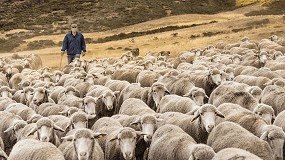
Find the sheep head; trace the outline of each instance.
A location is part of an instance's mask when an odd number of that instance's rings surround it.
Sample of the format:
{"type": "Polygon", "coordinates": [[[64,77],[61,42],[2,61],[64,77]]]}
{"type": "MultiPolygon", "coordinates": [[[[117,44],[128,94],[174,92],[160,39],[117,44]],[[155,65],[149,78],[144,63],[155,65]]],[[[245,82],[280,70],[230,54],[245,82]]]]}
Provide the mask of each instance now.
{"type": "Polygon", "coordinates": [[[75,148],[77,158],[80,159],[91,159],[89,158],[93,155],[94,145],[97,142],[93,139],[100,138],[106,135],[105,133],[94,133],[92,130],[88,129],[77,129],[73,135],[66,136],[61,138],[68,141],[72,141],[75,148]]]}
{"type": "Polygon", "coordinates": [[[263,132],[260,138],[268,143],[272,149],[274,157],[275,160],[279,160],[283,159],[283,149],[285,134],[281,127],[276,126],[272,125],[267,125],[263,130],[263,132]]]}
{"type": "Polygon", "coordinates": [[[219,111],[218,111],[216,107],[210,104],[205,104],[202,106],[195,112],[193,117],[191,121],[193,121],[192,122],[198,118],[201,118],[199,119],[202,126],[201,127],[205,129],[209,134],[215,126],[216,124],[216,116],[218,116],[222,118],[224,118],[224,115],[219,111]]]}

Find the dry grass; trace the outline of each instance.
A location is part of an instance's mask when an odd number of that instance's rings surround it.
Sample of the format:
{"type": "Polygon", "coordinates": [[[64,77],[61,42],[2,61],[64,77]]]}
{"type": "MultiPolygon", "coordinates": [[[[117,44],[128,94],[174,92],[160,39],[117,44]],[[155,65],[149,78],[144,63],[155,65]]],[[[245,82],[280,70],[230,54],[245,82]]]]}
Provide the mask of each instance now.
{"type": "MultiPolygon", "coordinates": [[[[273,15],[249,17],[244,16],[244,14],[254,10],[264,9],[259,4],[238,9],[233,11],[212,15],[189,15],[173,16],[126,27],[104,32],[90,33],[83,33],[86,38],[97,39],[121,33],[128,33],[136,31],[145,31],[167,26],[179,26],[184,25],[199,24],[212,21],[217,21],[217,23],[213,23],[201,26],[187,28],[171,31],[136,37],[134,37],[134,43],[127,39],[102,43],[95,43],[87,44],[87,48],[88,52],[84,58],[88,59],[110,57],[118,57],[124,52],[123,48],[140,48],[141,55],[143,55],[147,52],[152,51],[158,51],[167,50],[171,52],[171,56],[175,56],[180,52],[184,50],[188,50],[195,47],[203,48],[211,44],[215,44],[219,41],[222,40],[227,43],[238,42],[242,37],[246,36],[252,39],[259,40],[263,38],[267,38],[273,34],[278,34],[278,36],[285,37],[284,30],[285,32],[284,19],[281,15],[273,15]],[[208,32],[215,33],[220,33],[219,34],[208,37],[203,36],[208,32]],[[172,33],[178,33],[177,37],[171,37],[172,33]],[[197,38],[191,39],[190,36],[197,36],[197,38]],[[233,32],[234,29],[240,32],[233,32]],[[154,40],[154,36],[159,39],[154,40]],[[113,50],[109,50],[112,46],[113,50]],[[269,22],[263,24],[262,22],[269,22]]],[[[18,52],[21,54],[36,53],[40,55],[43,60],[44,66],[55,68],[59,67],[61,57],[60,56],[60,47],[52,47],[33,51],[18,52]]],[[[24,40],[27,42],[31,42],[41,40],[52,40],[56,43],[61,42],[64,36],[62,33],[61,35],[44,36],[40,36],[24,40]]],[[[62,63],[66,65],[66,57],[64,57],[62,63]]],[[[0,54],[3,56],[9,56],[11,53],[0,54]]]]}

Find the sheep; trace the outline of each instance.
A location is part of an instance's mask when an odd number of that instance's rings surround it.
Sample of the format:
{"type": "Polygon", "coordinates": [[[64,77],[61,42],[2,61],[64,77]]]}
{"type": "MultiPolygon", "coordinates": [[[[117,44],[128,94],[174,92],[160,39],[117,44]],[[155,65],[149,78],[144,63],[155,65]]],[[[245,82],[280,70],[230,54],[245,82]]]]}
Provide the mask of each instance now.
{"type": "Polygon", "coordinates": [[[112,74],[111,78],[115,80],[125,80],[129,82],[130,83],[135,83],[137,78],[137,76],[140,72],[139,70],[133,69],[119,69],[121,70],[117,70],[112,74]]]}
{"type": "Polygon", "coordinates": [[[262,90],[267,86],[263,85],[267,83],[271,80],[269,78],[265,77],[259,77],[248,75],[239,75],[235,77],[233,81],[241,83],[243,83],[247,84],[251,86],[257,86],[261,88],[262,90]]]}
{"type": "Polygon", "coordinates": [[[75,89],[78,90],[80,96],[78,97],[82,98],[85,97],[89,89],[89,88],[93,85],[87,82],[81,82],[75,85],[75,89]]]}
{"type": "Polygon", "coordinates": [[[140,136],[145,134],[141,132],[128,127],[123,127],[119,122],[112,118],[108,117],[103,117],[96,121],[92,128],[93,131],[100,133],[105,133],[108,135],[107,136],[101,139],[99,139],[99,143],[105,154],[105,160],[115,160],[113,159],[121,160],[125,159],[129,160],[131,159],[135,159],[135,149],[136,143],[140,136]]]}
{"type": "Polygon", "coordinates": [[[42,142],[37,140],[31,139],[25,139],[16,143],[11,152],[7,160],[31,159],[35,159],[40,160],[38,159],[47,160],[64,160],[64,157],[62,153],[57,147],[50,143],[42,142]]]}
{"type": "Polygon", "coordinates": [[[120,91],[113,91],[111,90],[107,87],[98,85],[94,85],[93,88],[91,87],[86,95],[87,96],[98,97],[96,105],[96,108],[99,110],[96,110],[96,117],[99,118],[103,117],[104,116],[109,116],[109,117],[113,115],[115,110],[117,106],[117,101],[120,91]]]}
{"type": "Polygon", "coordinates": [[[248,111],[244,111],[244,108],[238,105],[232,105],[228,106],[227,104],[223,104],[218,107],[218,108],[225,116],[225,120],[237,123],[247,130],[260,138],[268,143],[272,149],[274,157],[274,159],[283,159],[283,150],[282,150],[284,142],[285,134],[281,128],[277,126],[272,125],[268,125],[264,120],[264,119],[257,115],[253,113],[248,111]]]}
{"type": "Polygon", "coordinates": [[[48,92],[50,92],[46,89],[42,87],[38,87],[40,88],[36,88],[34,91],[34,95],[32,101],[31,101],[29,106],[35,110],[36,112],[38,107],[38,106],[42,104],[43,103],[48,103],[46,102],[54,103],[54,101],[50,98],[48,96],[48,92]]]}
{"type": "Polygon", "coordinates": [[[13,123],[22,122],[27,123],[24,121],[18,116],[14,114],[4,111],[0,111],[0,123],[1,121],[0,130],[0,136],[2,139],[5,145],[5,151],[9,150],[15,143],[16,139],[15,135],[14,135],[10,132],[3,132],[5,131],[9,128],[15,124],[13,123]]]}
{"type": "Polygon", "coordinates": [[[163,119],[161,123],[159,123],[159,126],[166,124],[173,124],[178,126],[195,139],[196,142],[201,143],[206,143],[208,135],[216,125],[216,120],[214,120],[218,117],[224,118],[224,116],[215,106],[208,104],[206,104],[202,106],[197,110],[190,113],[188,114],[193,114],[194,112],[194,115],[189,115],[176,112],[167,112],[163,114],[158,118],[163,119]]]}
{"type": "Polygon", "coordinates": [[[8,106],[9,105],[12,103],[16,103],[16,101],[11,99],[12,98],[4,97],[0,97],[0,111],[4,111],[8,106]]]}
{"type": "Polygon", "coordinates": [[[237,148],[227,148],[220,150],[213,158],[212,160],[232,160],[236,159],[251,160],[262,160],[262,159],[255,155],[245,150],[237,148]]]}
{"type": "Polygon", "coordinates": [[[146,104],[141,100],[136,98],[128,98],[128,99],[124,101],[119,111],[119,114],[132,115],[137,115],[152,114],[156,114],[154,110],[153,110],[146,104]]]}
{"type": "Polygon", "coordinates": [[[158,107],[156,112],[160,113],[171,112],[176,112],[187,113],[200,107],[191,99],[187,97],[183,97],[175,95],[167,95],[163,97],[159,103],[158,107]]]}
{"type": "Polygon", "coordinates": [[[170,93],[166,87],[165,86],[165,85],[159,82],[154,82],[156,83],[153,83],[149,90],[148,95],[147,101],[147,105],[154,110],[157,110],[157,107],[161,99],[166,95],[170,94],[170,93]]]}
{"type": "MultiPolygon", "coordinates": [[[[281,127],[285,133],[285,125],[284,121],[285,123],[284,119],[285,111],[283,111],[279,113],[275,119],[274,123],[272,124],[280,127],[281,127]]],[[[284,144],[283,149],[283,158],[285,153],[284,151],[285,147],[285,146],[284,144]]]]}
{"type": "Polygon", "coordinates": [[[33,133],[37,132],[37,138],[41,141],[46,142],[50,142],[55,145],[58,146],[60,145],[60,141],[58,137],[55,133],[54,131],[57,130],[64,132],[64,130],[58,126],[50,119],[46,117],[42,117],[44,118],[40,118],[36,123],[36,128],[33,128],[30,132],[30,134],[35,134],[33,133]]]}
{"type": "Polygon", "coordinates": [[[0,97],[7,97],[12,98],[14,93],[15,93],[16,90],[14,89],[12,89],[7,86],[1,86],[0,89],[0,97]]]}
{"type": "Polygon", "coordinates": [[[83,107],[82,98],[80,98],[76,96],[72,95],[66,95],[68,94],[64,95],[58,100],[58,104],[62,105],[66,105],[72,107],[76,107],[82,109],[83,107]]]}
{"type": "Polygon", "coordinates": [[[272,79],[268,82],[264,84],[265,86],[270,85],[277,85],[281,87],[284,87],[285,85],[285,79],[283,78],[274,78],[272,79]]]}
{"type": "Polygon", "coordinates": [[[77,159],[96,160],[100,160],[104,159],[104,155],[103,151],[98,143],[96,139],[100,138],[106,134],[102,133],[94,133],[92,130],[88,129],[79,129],[75,131],[73,135],[62,137],[62,139],[67,140],[59,146],[59,148],[63,153],[65,159],[73,159],[73,160],[77,159]]]}
{"type": "Polygon", "coordinates": [[[275,85],[269,85],[264,88],[260,96],[260,102],[271,106],[274,110],[275,115],[277,115],[284,110],[285,110],[284,105],[284,101],[283,99],[285,95],[285,89],[282,87],[275,85]]]}
{"type": "Polygon", "coordinates": [[[4,110],[8,112],[13,113],[20,116],[24,121],[27,121],[33,117],[37,115],[37,113],[31,108],[21,103],[12,103],[4,110]]]}
{"type": "Polygon", "coordinates": [[[217,106],[218,106],[224,103],[233,103],[238,104],[247,109],[252,110],[257,106],[258,100],[255,98],[249,93],[244,91],[240,91],[229,85],[221,85],[215,89],[212,93],[209,99],[209,103],[214,105],[217,106]]]}
{"type": "Polygon", "coordinates": [[[220,70],[216,69],[211,69],[207,75],[195,75],[188,77],[195,85],[197,87],[203,88],[205,91],[207,96],[211,96],[210,95],[215,88],[221,84],[221,74],[220,70]]]}
{"type": "Polygon", "coordinates": [[[9,84],[10,88],[17,90],[21,89],[20,88],[19,84],[22,80],[24,77],[24,75],[20,73],[17,73],[13,75],[9,81],[9,84]]]}
{"type": "Polygon", "coordinates": [[[262,92],[262,89],[260,87],[256,86],[251,86],[247,84],[243,83],[241,83],[233,81],[226,81],[221,84],[223,85],[227,85],[233,88],[238,90],[239,91],[245,91],[249,93],[258,100],[259,100],[261,92],[262,92]]]}
{"type": "Polygon", "coordinates": [[[214,150],[210,147],[204,144],[197,144],[193,138],[186,133],[180,128],[176,126],[168,124],[158,128],[153,137],[153,141],[150,146],[149,151],[148,159],[151,160],[168,159],[183,160],[187,159],[192,160],[196,159],[211,160],[215,155],[215,154],[214,150]]]}
{"type": "Polygon", "coordinates": [[[162,76],[162,75],[153,71],[147,70],[143,70],[145,71],[141,71],[137,76],[136,83],[140,83],[142,87],[148,87],[152,86],[153,83],[156,82],[157,79],[161,76],[162,76]]]}
{"type": "Polygon", "coordinates": [[[239,125],[235,123],[231,122],[223,122],[221,123],[215,127],[209,135],[207,142],[207,144],[213,148],[215,152],[218,152],[226,148],[239,148],[247,151],[258,156],[259,157],[264,160],[273,160],[273,153],[268,143],[261,139],[255,136],[251,133],[239,125]]]}
{"type": "Polygon", "coordinates": [[[263,50],[261,50],[258,54],[249,56],[249,57],[244,58],[244,60],[242,64],[243,65],[248,66],[252,66],[258,68],[264,67],[267,61],[267,56],[268,58],[269,54],[267,51],[263,50]],[[253,57],[254,56],[256,57],[253,57]]]}
{"type": "Polygon", "coordinates": [[[272,106],[267,105],[262,103],[259,104],[254,108],[253,113],[254,113],[260,116],[264,119],[267,124],[272,124],[272,121],[274,121],[276,117],[275,116],[274,111],[272,107],[272,106]]]}
{"type": "Polygon", "coordinates": [[[109,81],[104,85],[109,88],[113,91],[121,91],[130,84],[128,81],[115,80],[111,80],[109,81]]]}

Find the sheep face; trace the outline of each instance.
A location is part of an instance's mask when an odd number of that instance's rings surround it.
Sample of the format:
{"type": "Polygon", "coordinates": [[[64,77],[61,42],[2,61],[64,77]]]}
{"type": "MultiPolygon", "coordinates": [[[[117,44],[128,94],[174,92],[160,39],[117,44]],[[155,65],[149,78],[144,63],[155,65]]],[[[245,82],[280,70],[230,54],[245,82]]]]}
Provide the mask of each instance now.
{"type": "Polygon", "coordinates": [[[233,57],[232,60],[233,64],[237,64],[237,65],[241,63],[241,58],[239,57],[233,57]]]}
{"type": "Polygon", "coordinates": [[[209,75],[210,83],[217,85],[217,86],[221,84],[222,80],[221,78],[221,74],[219,70],[213,70],[211,71],[210,71],[209,75]]]}
{"type": "Polygon", "coordinates": [[[73,143],[76,153],[76,159],[81,160],[87,160],[91,159],[93,153],[94,147],[94,143],[96,143],[95,138],[99,138],[106,135],[107,134],[99,133],[93,133],[91,130],[87,129],[78,129],[74,134],[74,135],[67,136],[62,138],[68,141],[73,141],[73,143]]]}
{"type": "Polygon", "coordinates": [[[142,134],[141,132],[137,131],[133,130],[135,129],[125,127],[125,128],[121,130],[117,136],[109,140],[110,141],[116,140],[117,138],[120,148],[121,152],[126,160],[132,160],[134,158],[135,154],[134,155],[137,140],[138,136],[142,134]]]}
{"type": "Polygon", "coordinates": [[[109,111],[113,109],[114,105],[114,104],[116,101],[116,97],[114,93],[110,91],[105,91],[107,92],[104,92],[102,96],[98,97],[99,100],[101,98],[103,102],[109,111]]]}
{"type": "Polygon", "coordinates": [[[85,112],[89,115],[94,115],[96,114],[95,109],[96,103],[98,99],[97,98],[89,97],[85,97],[83,101],[83,105],[84,111],[85,112]]]}
{"type": "Polygon", "coordinates": [[[60,74],[55,74],[54,77],[54,81],[55,83],[59,82],[60,79],[62,75],[60,74]]]}
{"type": "Polygon", "coordinates": [[[216,116],[214,112],[205,112],[201,114],[201,120],[204,127],[208,133],[210,133],[214,127],[215,126],[215,122],[216,116]]]}
{"type": "Polygon", "coordinates": [[[142,131],[145,135],[144,136],[144,141],[148,143],[150,143],[152,140],[153,135],[155,131],[157,128],[157,120],[154,116],[150,115],[145,115],[142,117],[137,121],[132,123],[133,124],[137,124],[138,122],[142,131]]]}
{"type": "Polygon", "coordinates": [[[156,106],[158,106],[158,105],[160,101],[165,95],[170,94],[166,87],[163,85],[155,85],[155,84],[151,87],[151,91],[152,97],[154,101],[156,106]]]}
{"type": "Polygon", "coordinates": [[[53,135],[53,128],[50,126],[40,126],[42,127],[38,128],[38,136],[39,140],[45,142],[49,142],[53,135]]]}
{"type": "Polygon", "coordinates": [[[260,138],[268,142],[268,143],[272,149],[274,157],[274,160],[282,160],[283,158],[283,148],[285,135],[282,129],[282,128],[276,126],[270,125],[269,125],[265,132],[262,134],[260,138]]]}
{"type": "Polygon", "coordinates": [[[12,96],[11,91],[13,91],[9,88],[5,86],[3,86],[2,88],[1,86],[0,93],[0,97],[5,97],[12,98],[12,96]]]}
{"type": "Polygon", "coordinates": [[[188,97],[192,99],[198,106],[202,106],[204,104],[204,100],[205,96],[207,99],[208,97],[205,92],[204,89],[195,87],[191,90],[190,91],[190,92],[185,95],[182,96],[187,97],[188,97]]]}
{"type": "Polygon", "coordinates": [[[45,102],[47,102],[47,91],[43,88],[42,87],[37,89],[36,90],[34,93],[33,99],[33,103],[38,106],[45,102]]]}

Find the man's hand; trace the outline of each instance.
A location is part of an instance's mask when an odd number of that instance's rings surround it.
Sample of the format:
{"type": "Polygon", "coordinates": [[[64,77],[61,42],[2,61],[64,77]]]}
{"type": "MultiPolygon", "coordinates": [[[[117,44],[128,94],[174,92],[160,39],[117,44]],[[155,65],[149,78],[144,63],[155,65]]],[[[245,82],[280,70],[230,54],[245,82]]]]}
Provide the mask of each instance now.
{"type": "Polygon", "coordinates": [[[82,57],[84,57],[86,53],[87,52],[82,52],[82,57]]]}
{"type": "Polygon", "coordinates": [[[64,52],[65,51],[61,51],[61,56],[63,56],[64,52]]]}

